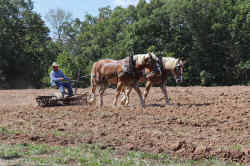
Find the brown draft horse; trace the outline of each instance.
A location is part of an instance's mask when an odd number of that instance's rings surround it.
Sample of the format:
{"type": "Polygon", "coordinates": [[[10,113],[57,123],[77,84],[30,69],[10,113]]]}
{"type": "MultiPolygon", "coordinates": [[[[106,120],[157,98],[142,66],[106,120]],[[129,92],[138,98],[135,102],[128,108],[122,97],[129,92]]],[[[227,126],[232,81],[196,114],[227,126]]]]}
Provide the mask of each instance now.
{"type": "MultiPolygon", "coordinates": [[[[165,97],[165,100],[166,104],[169,104],[170,99],[169,99],[167,91],[166,86],[167,79],[169,74],[171,73],[174,77],[177,83],[182,82],[183,80],[183,73],[184,63],[182,60],[171,57],[161,57],[160,60],[161,72],[163,73],[160,75],[155,75],[151,76],[150,74],[150,70],[149,69],[145,69],[143,74],[139,76],[141,77],[140,78],[139,82],[146,82],[145,86],[144,97],[144,103],[149,92],[152,85],[153,84],[160,85],[161,90],[165,97]]],[[[131,92],[132,88],[128,88],[123,91],[121,103],[123,105],[128,105],[129,103],[129,96],[131,92]]]]}
{"type": "Polygon", "coordinates": [[[137,93],[140,99],[141,107],[144,107],[144,101],[140,90],[137,83],[139,80],[139,74],[144,68],[148,68],[151,70],[156,70],[160,73],[159,59],[152,52],[147,54],[138,54],[133,56],[131,61],[131,56],[120,60],[116,60],[108,59],[100,60],[93,64],[91,75],[91,93],[90,98],[87,102],[92,103],[96,100],[96,96],[95,92],[97,87],[99,86],[100,104],[100,108],[103,107],[103,96],[104,92],[110,84],[117,85],[115,98],[113,104],[116,107],[118,98],[120,94],[124,87],[133,88],[137,93]],[[128,72],[128,69],[132,60],[133,62],[133,70],[130,72],[128,72]]]}

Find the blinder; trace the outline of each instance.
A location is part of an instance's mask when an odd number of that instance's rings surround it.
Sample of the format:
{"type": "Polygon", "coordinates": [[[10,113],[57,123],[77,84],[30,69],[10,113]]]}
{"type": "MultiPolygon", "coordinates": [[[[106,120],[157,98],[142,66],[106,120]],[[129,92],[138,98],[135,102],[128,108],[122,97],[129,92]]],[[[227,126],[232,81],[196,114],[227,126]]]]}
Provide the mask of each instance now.
{"type": "Polygon", "coordinates": [[[178,63],[177,63],[175,68],[175,72],[178,76],[179,77],[175,80],[178,82],[182,82],[183,78],[182,73],[183,75],[183,65],[179,63],[179,60],[178,63]]]}
{"type": "Polygon", "coordinates": [[[179,64],[177,64],[175,68],[175,72],[178,73],[182,72],[181,71],[181,65],[179,64]]]}

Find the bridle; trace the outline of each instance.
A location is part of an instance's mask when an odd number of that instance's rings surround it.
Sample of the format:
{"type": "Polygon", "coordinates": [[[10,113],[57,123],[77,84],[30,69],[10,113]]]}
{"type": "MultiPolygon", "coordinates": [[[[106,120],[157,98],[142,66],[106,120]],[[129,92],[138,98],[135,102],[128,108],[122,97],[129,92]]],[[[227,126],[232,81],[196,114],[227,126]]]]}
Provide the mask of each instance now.
{"type": "Polygon", "coordinates": [[[179,59],[178,61],[175,68],[175,73],[179,74],[178,75],[178,78],[176,78],[176,82],[182,82],[183,80],[183,64],[179,62],[181,61],[179,59]]]}

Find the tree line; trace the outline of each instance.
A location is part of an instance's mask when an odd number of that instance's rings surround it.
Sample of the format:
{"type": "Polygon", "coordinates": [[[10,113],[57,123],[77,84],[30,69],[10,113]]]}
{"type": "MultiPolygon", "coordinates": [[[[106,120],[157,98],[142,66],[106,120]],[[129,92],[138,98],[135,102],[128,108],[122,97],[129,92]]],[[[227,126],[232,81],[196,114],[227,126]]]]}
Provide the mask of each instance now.
{"type": "MultiPolygon", "coordinates": [[[[50,11],[47,16],[47,21],[50,22],[53,28],[49,29],[40,15],[33,10],[33,4],[32,0],[0,0],[0,89],[13,88],[26,88],[30,87],[37,88],[44,87],[49,85],[49,79],[48,74],[51,69],[50,66],[53,61],[57,61],[68,77],[76,80],[79,70],[83,76],[83,86],[89,86],[89,74],[93,63],[100,59],[107,58],[120,59],[133,54],[142,53],[152,51],[159,56],[171,56],[187,60],[185,67],[183,86],[198,85],[220,85],[249,84],[250,64],[250,0],[151,0],[149,3],[144,0],[140,0],[136,6],[128,6],[127,8],[119,7],[112,9],[108,6],[100,8],[97,16],[86,14],[84,20],[80,20],[79,18],[73,19],[71,14],[59,9],[50,11]]],[[[174,81],[170,78],[169,85],[175,85],[174,81]]]]}

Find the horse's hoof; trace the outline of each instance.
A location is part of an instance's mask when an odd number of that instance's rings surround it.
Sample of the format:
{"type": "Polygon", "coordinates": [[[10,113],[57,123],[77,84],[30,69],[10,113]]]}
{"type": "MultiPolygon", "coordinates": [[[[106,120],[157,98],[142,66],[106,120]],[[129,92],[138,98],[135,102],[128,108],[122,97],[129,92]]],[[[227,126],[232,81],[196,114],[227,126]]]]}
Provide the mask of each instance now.
{"type": "Polygon", "coordinates": [[[121,101],[120,105],[125,105],[126,104],[125,101],[121,101]]]}

